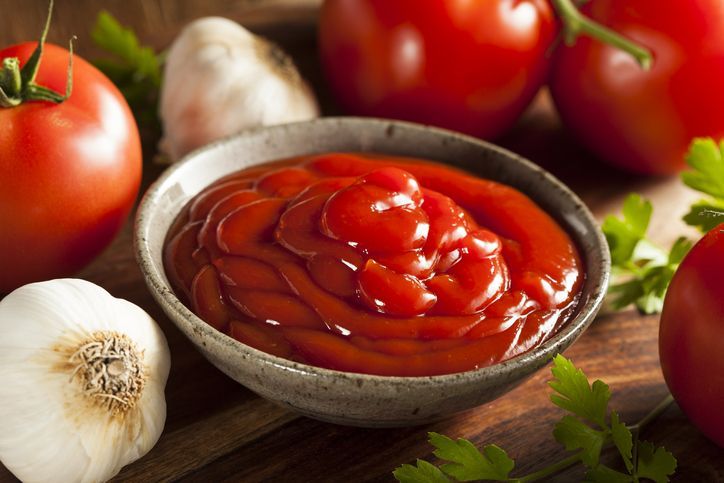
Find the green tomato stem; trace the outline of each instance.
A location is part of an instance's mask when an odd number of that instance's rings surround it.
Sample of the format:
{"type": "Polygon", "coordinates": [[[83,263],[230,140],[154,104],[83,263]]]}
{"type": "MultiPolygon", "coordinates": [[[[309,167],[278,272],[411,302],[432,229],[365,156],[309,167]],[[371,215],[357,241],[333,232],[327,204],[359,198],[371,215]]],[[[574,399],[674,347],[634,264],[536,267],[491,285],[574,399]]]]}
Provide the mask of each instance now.
{"type": "Polygon", "coordinates": [[[61,103],[69,98],[72,92],[73,44],[74,37],[69,40],[69,59],[65,94],[58,93],[48,88],[38,85],[35,81],[38,72],[43,51],[52,16],[54,0],[49,0],[49,6],[48,15],[38,45],[21,70],[19,58],[7,58],[2,60],[2,68],[0,72],[0,108],[6,108],[15,107],[27,101],[44,101],[56,103],[61,103]]]}
{"type": "Polygon", "coordinates": [[[0,86],[0,108],[5,108],[14,107],[20,104],[20,102],[17,98],[9,97],[0,86]]]}
{"type": "Polygon", "coordinates": [[[69,41],[69,58],[67,70],[66,83],[66,88],[65,93],[63,97],[63,101],[68,99],[72,93],[73,85],[73,62],[74,50],[73,41],[78,39],[73,35],[69,41]]]}
{"type": "Polygon", "coordinates": [[[19,68],[19,63],[17,58],[8,58],[3,59],[2,78],[0,81],[0,85],[6,94],[11,97],[18,96],[22,88],[22,79],[19,68]]]}
{"type": "Polygon", "coordinates": [[[587,35],[619,49],[631,55],[644,70],[649,70],[653,62],[653,56],[650,50],[627,39],[616,32],[582,15],[572,0],[550,0],[563,23],[564,35],[564,40],[567,45],[574,45],[578,36],[587,35]]]}
{"type": "Polygon", "coordinates": [[[54,0],[50,0],[49,3],[48,13],[44,27],[41,33],[41,37],[35,50],[22,69],[21,73],[24,85],[29,85],[34,83],[39,68],[44,46],[51,23],[54,0]]]}

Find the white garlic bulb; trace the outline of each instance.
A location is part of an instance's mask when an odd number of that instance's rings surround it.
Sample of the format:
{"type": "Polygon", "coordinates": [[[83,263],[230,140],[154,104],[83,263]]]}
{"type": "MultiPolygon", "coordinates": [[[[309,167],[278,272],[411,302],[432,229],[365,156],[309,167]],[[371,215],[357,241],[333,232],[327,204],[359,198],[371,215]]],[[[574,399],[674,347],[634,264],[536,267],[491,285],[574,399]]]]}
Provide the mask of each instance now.
{"type": "Polygon", "coordinates": [[[301,77],[289,57],[275,45],[251,33],[233,21],[218,17],[209,17],[196,20],[187,26],[172,44],[165,61],[164,76],[160,97],[160,115],[163,125],[164,135],[160,148],[175,161],[193,149],[247,128],[306,120],[317,117],[319,113],[317,102],[310,88],[301,77]]]}
{"type": "Polygon", "coordinates": [[[26,285],[6,296],[0,303],[0,461],[20,479],[26,482],[96,482],[109,480],[125,465],[141,457],[155,445],[163,429],[166,413],[164,390],[170,367],[169,350],[163,333],[147,313],[130,302],[115,298],[103,289],[89,282],[75,279],[60,279],[26,285]]]}

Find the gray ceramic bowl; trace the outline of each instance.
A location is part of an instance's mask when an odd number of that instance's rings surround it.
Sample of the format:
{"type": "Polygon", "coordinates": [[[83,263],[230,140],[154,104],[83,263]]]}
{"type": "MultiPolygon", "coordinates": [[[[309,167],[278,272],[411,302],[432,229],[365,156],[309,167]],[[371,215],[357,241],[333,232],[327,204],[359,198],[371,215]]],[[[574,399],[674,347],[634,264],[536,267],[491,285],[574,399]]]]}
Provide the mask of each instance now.
{"type": "Polygon", "coordinates": [[[318,120],[249,131],[216,143],[197,151],[166,171],[144,196],[137,214],[135,233],[136,256],[150,291],[169,317],[212,363],[229,376],[263,397],[311,417],[341,424],[375,427],[415,425],[441,418],[495,399],[519,384],[574,342],[593,320],[601,304],[607,285],[610,263],[606,242],[584,204],[566,187],[552,176],[532,163],[494,145],[448,131],[400,122],[353,118],[324,118],[318,120]],[[532,350],[505,362],[469,372],[429,377],[388,377],[339,372],[288,361],[251,348],[213,329],[182,304],[170,288],[162,263],[162,248],[170,225],[188,200],[213,181],[236,170],[267,161],[299,155],[331,151],[368,151],[425,158],[456,165],[484,177],[512,185],[527,194],[553,216],[570,234],[582,253],[586,268],[586,278],[581,299],[572,317],[556,335],[532,350]]]}

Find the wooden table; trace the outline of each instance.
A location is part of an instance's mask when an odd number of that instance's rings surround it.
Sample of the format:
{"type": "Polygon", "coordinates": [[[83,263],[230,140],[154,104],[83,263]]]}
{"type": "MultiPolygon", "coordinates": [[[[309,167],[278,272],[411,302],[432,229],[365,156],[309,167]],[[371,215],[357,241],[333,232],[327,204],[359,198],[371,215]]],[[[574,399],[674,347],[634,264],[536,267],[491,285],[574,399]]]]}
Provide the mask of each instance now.
{"type": "MultiPolygon", "coordinates": [[[[390,481],[393,468],[420,458],[435,460],[425,436],[428,430],[470,439],[477,444],[497,443],[518,461],[516,474],[527,473],[564,457],[566,453],[554,440],[551,431],[562,413],[548,401],[548,369],[541,370],[519,388],[493,402],[447,420],[415,428],[376,430],[342,427],[304,418],[267,402],[222,374],[206,361],[163,314],[147,290],[132,255],[130,220],[121,234],[103,255],[79,275],[146,309],[159,322],[168,339],[173,358],[167,390],[168,416],[163,436],[147,456],[123,469],[116,481],[379,481],[390,481]]],[[[514,130],[498,142],[544,166],[570,185],[600,218],[618,209],[626,193],[635,189],[654,201],[653,238],[666,244],[688,230],[679,219],[696,195],[682,187],[678,179],[640,179],[602,166],[562,130],[546,92],[542,93],[514,130]]],[[[612,405],[629,424],[639,420],[668,393],[659,368],[657,349],[658,316],[642,316],[632,311],[602,314],[566,354],[592,378],[600,378],[612,386],[612,405]]],[[[290,8],[262,7],[253,1],[254,9],[234,11],[234,17],[276,40],[292,54],[321,96],[326,113],[337,113],[333,104],[326,96],[315,53],[314,12],[305,5],[290,8]]],[[[724,481],[724,451],[706,440],[673,405],[642,436],[671,450],[678,459],[679,468],[673,481],[698,482],[724,481]]],[[[157,32],[152,41],[163,47],[180,26],[178,21],[157,32]]],[[[163,169],[149,162],[145,165],[144,190],[163,169]]],[[[550,481],[580,481],[583,472],[573,468],[550,481]]],[[[0,465],[0,481],[15,481],[10,473],[0,465]]]]}

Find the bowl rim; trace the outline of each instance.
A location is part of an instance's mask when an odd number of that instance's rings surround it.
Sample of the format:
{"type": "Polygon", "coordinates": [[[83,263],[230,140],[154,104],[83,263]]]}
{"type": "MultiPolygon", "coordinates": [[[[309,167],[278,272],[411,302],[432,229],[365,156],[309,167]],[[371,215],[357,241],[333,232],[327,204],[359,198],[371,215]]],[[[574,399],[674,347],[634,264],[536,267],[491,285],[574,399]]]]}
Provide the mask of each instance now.
{"type": "MultiPolygon", "coordinates": [[[[524,168],[535,173],[562,193],[563,197],[575,207],[584,224],[593,228],[594,241],[588,249],[600,258],[600,277],[596,280],[590,279],[588,263],[585,271],[586,277],[582,290],[590,283],[594,288],[608,286],[611,263],[607,241],[585,203],[565,184],[549,172],[531,161],[509,150],[484,140],[446,129],[404,121],[369,117],[339,116],[328,116],[310,120],[248,129],[212,142],[189,153],[165,170],[147,189],[138,206],[134,220],[133,241],[136,260],[149,290],[169,319],[183,332],[175,317],[186,319],[197,335],[211,337],[220,343],[231,347],[244,359],[254,359],[264,365],[320,378],[353,381],[359,386],[360,381],[408,388],[412,384],[438,387],[453,384],[466,384],[472,380],[490,380],[531,368],[536,370],[551,361],[553,356],[569,346],[592,322],[602,305],[606,290],[592,290],[589,298],[575,308],[575,316],[566,321],[553,336],[519,355],[491,365],[456,373],[425,376],[389,376],[342,371],[291,361],[251,347],[210,326],[182,303],[162,277],[163,261],[158,264],[154,262],[146,235],[150,228],[150,214],[165,191],[166,186],[176,173],[203,155],[240,139],[304,128],[308,125],[326,124],[333,128],[341,123],[355,125],[361,128],[368,126],[402,128],[435,136],[452,138],[465,144],[471,144],[522,164],[524,168]]],[[[579,245],[569,226],[561,226],[573,239],[582,256],[586,258],[587,250],[579,245]]],[[[443,164],[449,164],[442,161],[434,161],[443,164]]],[[[452,166],[470,172],[464,168],[452,166]]],[[[195,345],[202,345],[192,340],[195,345]]]]}

